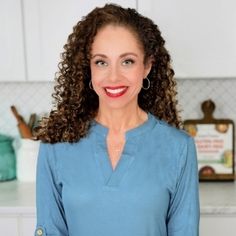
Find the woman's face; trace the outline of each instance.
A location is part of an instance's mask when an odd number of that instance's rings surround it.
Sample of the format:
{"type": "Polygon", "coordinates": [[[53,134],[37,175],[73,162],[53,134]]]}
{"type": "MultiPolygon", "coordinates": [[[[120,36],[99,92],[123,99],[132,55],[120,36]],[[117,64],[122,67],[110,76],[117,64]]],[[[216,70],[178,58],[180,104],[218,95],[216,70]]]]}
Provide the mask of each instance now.
{"type": "Polygon", "coordinates": [[[144,65],[144,53],[140,44],[132,32],[127,28],[120,26],[108,25],[98,31],[97,35],[95,36],[91,51],[91,61],[90,61],[92,85],[99,98],[99,107],[104,107],[110,109],[117,109],[130,108],[138,105],[138,95],[142,87],[143,80],[148,74],[151,68],[151,62],[149,62],[144,65]]]}

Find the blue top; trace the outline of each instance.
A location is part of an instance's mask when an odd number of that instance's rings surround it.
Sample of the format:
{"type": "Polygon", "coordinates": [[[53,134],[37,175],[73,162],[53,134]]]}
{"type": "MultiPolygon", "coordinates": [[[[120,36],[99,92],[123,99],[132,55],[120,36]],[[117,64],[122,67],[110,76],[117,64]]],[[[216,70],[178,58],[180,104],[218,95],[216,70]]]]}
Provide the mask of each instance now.
{"type": "Polygon", "coordinates": [[[69,236],[198,236],[199,214],[198,175],[195,145],[193,139],[183,131],[179,130],[156,118],[149,113],[147,121],[141,125],[126,132],[126,143],[121,157],[114,171],[107,154],[106,139],[108,129],[97,122],[93,122],[89,134],[78,142],[74,143],[41,144],[39,154],[37,169],[37,227],[34,235],[69,236]]]}

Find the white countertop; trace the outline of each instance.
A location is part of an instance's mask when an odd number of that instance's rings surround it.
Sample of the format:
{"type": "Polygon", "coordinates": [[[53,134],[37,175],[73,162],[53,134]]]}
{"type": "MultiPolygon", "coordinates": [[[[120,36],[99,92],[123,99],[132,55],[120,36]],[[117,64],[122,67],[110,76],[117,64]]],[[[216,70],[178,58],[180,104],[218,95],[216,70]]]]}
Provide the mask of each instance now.
{"type": "MultiPolygon", "coordinates": [[[[200,183],[200,197],[201,215],[225,215],[236,216],[236,182],[215,182],[211,183],[200,183]]],[[[22,214],[35,215],[35,183],[25,183],[14,180],[15,181],[0,182],[0,214],[22,214]]]]}
{"type": "Polygon", "coordinates": [[[201,214],[204,215],[228,215],[235,216],[236,218],[236,182],[203,182],[205,183],[200,183],[200,198],[201,214]]]}
{"type": "Polygon", "coordinates": [[[0,182],[0,214],[24,214],[35,215],[36,212],[35,207],[35,183],[24,183],[13,180],[15,181],[0,182]]]}

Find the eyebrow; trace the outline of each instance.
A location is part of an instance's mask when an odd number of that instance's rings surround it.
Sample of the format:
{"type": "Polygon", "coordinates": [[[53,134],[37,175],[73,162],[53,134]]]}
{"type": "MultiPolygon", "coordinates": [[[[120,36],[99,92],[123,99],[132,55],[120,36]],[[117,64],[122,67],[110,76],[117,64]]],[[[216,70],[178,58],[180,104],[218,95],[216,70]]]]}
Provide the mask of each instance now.
{"type": "MultiPolygon", "coordinates": [[[[126,52],[128,53],[124,53],[119,56],[120,58],[130,55],[137,57],[139,56],[135,53],[131,52],[126,52]]],[[[106,58],[108,57],[104,54],[94,54],[94,56],[93,54],[91,58],[97,57],[98,56],[99,57],[106,58]]]]}

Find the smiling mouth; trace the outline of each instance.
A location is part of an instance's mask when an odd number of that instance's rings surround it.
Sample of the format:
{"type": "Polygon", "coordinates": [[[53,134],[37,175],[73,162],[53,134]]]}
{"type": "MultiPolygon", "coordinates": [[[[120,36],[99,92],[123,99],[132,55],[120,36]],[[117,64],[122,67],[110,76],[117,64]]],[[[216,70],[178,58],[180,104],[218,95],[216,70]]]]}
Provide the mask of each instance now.
{"type": "Polygon", "coordinates": [[[128,88],[127,86],[119,86],[117,87],[106,87],[104,88],[107,95],[107,96],[115,98],[115,97],[119,97],[125,94],[128,88]]]}

